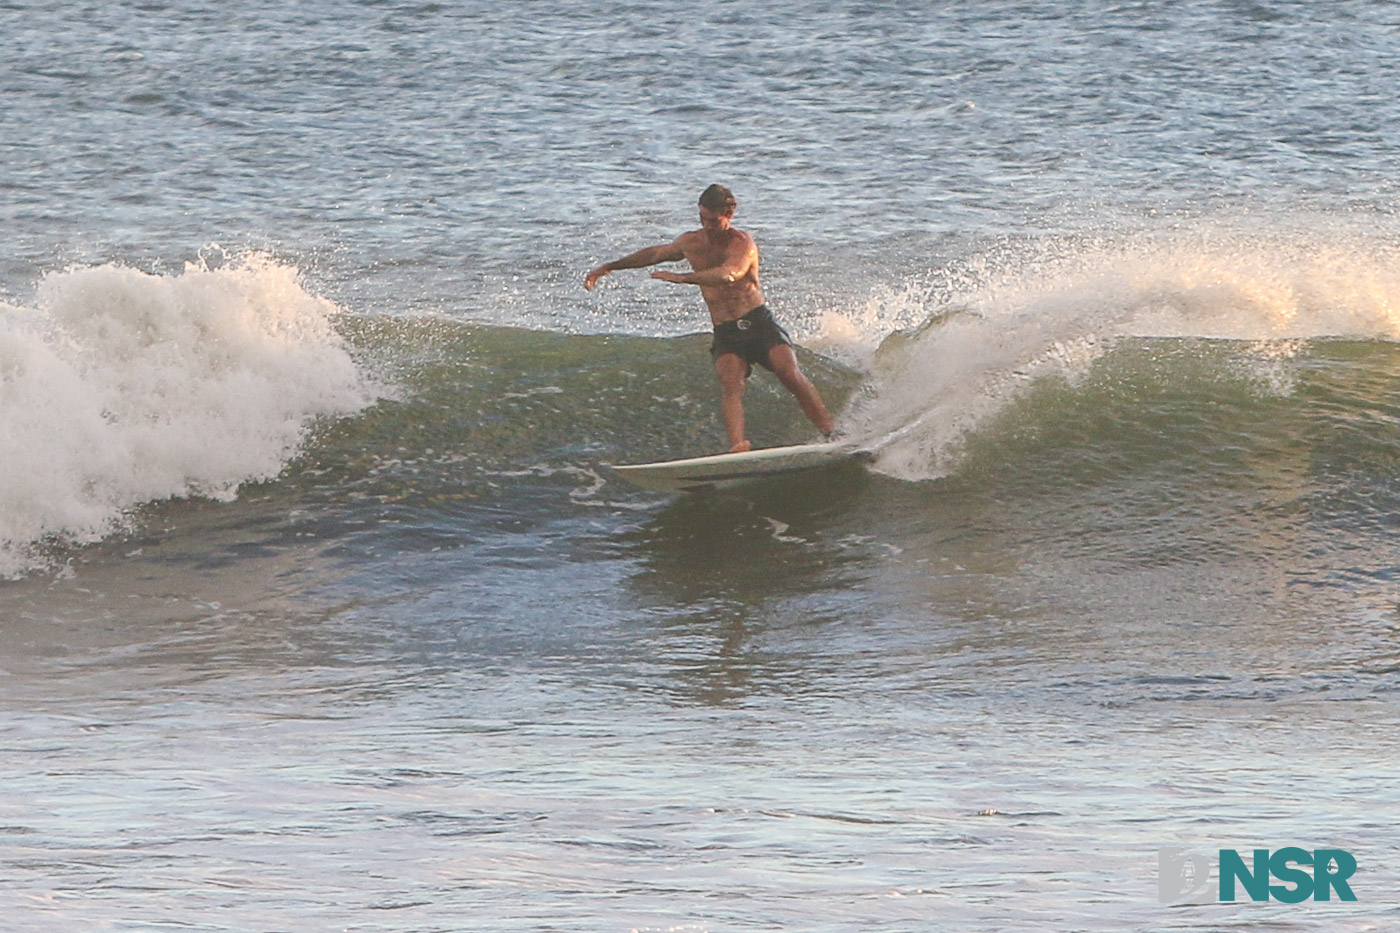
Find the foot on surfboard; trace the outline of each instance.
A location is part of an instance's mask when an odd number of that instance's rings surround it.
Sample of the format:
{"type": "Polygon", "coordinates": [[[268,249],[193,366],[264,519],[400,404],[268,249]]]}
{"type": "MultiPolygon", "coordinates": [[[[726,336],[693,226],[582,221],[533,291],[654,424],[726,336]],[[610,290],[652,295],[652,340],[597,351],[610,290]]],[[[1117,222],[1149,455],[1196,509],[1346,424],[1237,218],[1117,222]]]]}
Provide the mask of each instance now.
{"type": "Polygon", "coordinates": [[[729,451],[731,453],[736,453],[747,452],[753,449],[751,442],[747,440],[743,440],[731,447],[729,451]]]}

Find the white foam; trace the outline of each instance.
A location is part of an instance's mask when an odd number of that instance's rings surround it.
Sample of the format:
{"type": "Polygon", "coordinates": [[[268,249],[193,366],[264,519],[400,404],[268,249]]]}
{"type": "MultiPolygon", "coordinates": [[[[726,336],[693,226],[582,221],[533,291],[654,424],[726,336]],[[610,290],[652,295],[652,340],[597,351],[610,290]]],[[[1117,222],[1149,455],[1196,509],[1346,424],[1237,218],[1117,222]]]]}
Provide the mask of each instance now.
{"type": "Polygon", "coordinates": [[[305,291],[294,268],[252,254],[217,268],[190,264],[180,275],[153,275],[115,264],[50,273],[40,282],[34,307],[0,307],[0,574],[13,576],[41,565],[33,545],[46,538],[78,543],[96,540],[115,530],[132,507],[147,501],[188,494],[232,499],[242,483],[274,477],[299,450],[315,417],[349,414],[372,402],[373,394],[332,325],[335,305],[305,291]]]}
{"type": "Polygon", "coordinates": [[[1266,378],[1273,391],[1287,391],[1289,380],[1272,348],[1321,337],[1400,339],[1400,246],[1393,240],[1332,225],[1306,232],[1223,233],[1207,225],[1123,238],[1004,244],[942,272],[934,285],[926,274],[906,288],[881,288],[865,306],[824,327],[825,339],[861,361],[871,375],[841,419],[851,436],[867,441],[904,429],[882,451],[876,466],[891,474],[916,480],[944,475],[957,460],[961,439],[1037,377],[1050,371],[1074,380],[1117,336],[1222,338],[1254,342],[1254,351],[1271,367],[1266,378]],[[919,316],[924,323],[886,339],[872,352],[882,322],[919,316]]]}

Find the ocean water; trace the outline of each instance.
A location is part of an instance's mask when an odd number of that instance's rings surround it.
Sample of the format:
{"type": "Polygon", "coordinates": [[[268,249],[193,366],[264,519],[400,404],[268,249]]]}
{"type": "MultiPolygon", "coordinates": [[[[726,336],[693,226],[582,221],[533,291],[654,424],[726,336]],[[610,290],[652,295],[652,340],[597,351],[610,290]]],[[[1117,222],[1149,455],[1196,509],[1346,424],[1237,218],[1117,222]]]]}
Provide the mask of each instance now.
{"type": "MultiPolygon", "coordinates": [[[[1400,187],[1400,7],[1380,1],[735,3],[246,2],[8,2],[0,10],[0,930],[271,931],[1371,931],[1400,925],[1400,768],[1400,187]],[[694,227],[695,195],[715,180],[730,185],[763,252],[766,293],[846,432],[857,441],[895,436],[872,465],[720,494],[669,498],[628,488],[607,464],[714,452],[725,444],[698,294],[625,271],[584,292],[588,268],[694,227]],[[1356,901],[1161,903],[1159,849],[1350,851],[1356,901]]],[[[763,446],[813,439],[795,404],[762,372],[747,392],[751,438],[763,446]]]]}

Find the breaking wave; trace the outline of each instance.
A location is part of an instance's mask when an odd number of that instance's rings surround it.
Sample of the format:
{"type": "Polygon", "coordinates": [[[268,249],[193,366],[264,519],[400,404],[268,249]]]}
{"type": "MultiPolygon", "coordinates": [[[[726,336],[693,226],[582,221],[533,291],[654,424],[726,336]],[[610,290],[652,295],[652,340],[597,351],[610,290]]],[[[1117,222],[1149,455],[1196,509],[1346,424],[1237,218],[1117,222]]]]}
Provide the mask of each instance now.
{"type": "Polygon", "coordinates": [[[131,508],[152,500],[193,495],[230,499],[242,484],[276,476],[301,447],[315,419],[350,414],[372,402],[374,392],[332,324],[336,306],[304,289],[295,268],[252,254],[215,268],[193,263],[177,275],[156,275],[113,264],[50,273],[40,281],[32,307],[0,306],[0,575],[13,576],[42,565],[44,542],[69,544],[97,540],[120,527],[131,508]]]}

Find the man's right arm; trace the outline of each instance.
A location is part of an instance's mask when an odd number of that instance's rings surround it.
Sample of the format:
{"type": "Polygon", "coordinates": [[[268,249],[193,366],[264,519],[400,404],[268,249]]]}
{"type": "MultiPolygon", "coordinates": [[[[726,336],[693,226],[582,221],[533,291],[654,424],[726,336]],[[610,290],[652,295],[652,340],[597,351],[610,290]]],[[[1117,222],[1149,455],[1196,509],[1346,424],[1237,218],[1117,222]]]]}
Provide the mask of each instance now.
{"type": "Polygon", "coordinates": [[[676,262],[684,259],[684,253],[678,242],[645,248],[620,259],[604,264],[588,273],[584,285],[587,290],[592,290],[600,278],[616,270],[640,268],[667,262],[676,262]]]}

